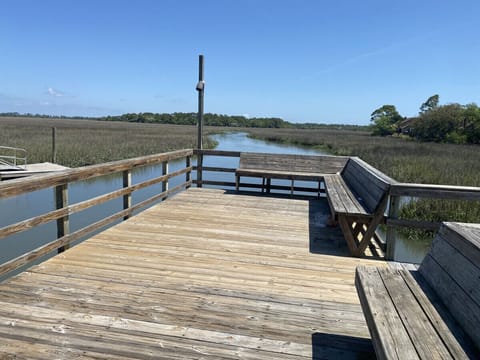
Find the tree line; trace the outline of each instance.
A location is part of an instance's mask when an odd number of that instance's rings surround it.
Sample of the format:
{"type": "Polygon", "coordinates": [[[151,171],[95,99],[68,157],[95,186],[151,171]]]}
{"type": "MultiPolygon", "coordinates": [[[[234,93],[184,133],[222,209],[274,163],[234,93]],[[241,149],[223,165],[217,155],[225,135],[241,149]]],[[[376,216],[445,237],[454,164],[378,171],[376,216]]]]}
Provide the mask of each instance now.
{"type": "Polygon", "coordinates": [[[401,116],[394,105],[384,105],[372,112],[371,117],[373,135],[384,136],[396,134],[404,134],[421,141],[427,141],[466,144],[480,144],[480,107],[474,103],[463,105],[457,103],[453,103],[444,105],[439,105],[439,95],[437,94],[430,97],[420,106],[418,116],[410,118],[401,116]]]}
{"type": "MultiPolygon", "coordinates": [[[[230,115],[210,113],[204,114],[204,124],[208,126],[228,127],[249,128],[289,128],[310,129],[327,128],[325,129],[364,130],[369,129],[369,127],[356,125],[329,124],[309,123],[294,123],[275,117],[256,117],[250,118],[239,115],[230,115]]],[[[120,115],[112,115],[100,117],[58,116],[35,114],[21,114],[17,112],[0,113],[0,116],[11,117],[55,118],[70,119],[85,119],[107,121],[113,121],[166,124],[183,125],[197,125],[197,113],[192,112],[158,113],[147,112],[139,113],[128,113],[120,115]]]]}
{"type": "MultiPolygon", "coordinates": [[[[204,124],[208,126],[248,127],[273,128],[287,128],[292,126],[292,124],[280,118],[248,118],[244,116],[207,113],[204,116],[204,124]]],[[[98,118],[98,120],[115,121],[121,121],[147,123],[176,124],[177,125],[195,125],[197,122],[197,113],[185,113],[181,112],[169,113],[157,113],[146,112],[142,113],[131,113],[115,116],[109,116],[98,118]]]]}

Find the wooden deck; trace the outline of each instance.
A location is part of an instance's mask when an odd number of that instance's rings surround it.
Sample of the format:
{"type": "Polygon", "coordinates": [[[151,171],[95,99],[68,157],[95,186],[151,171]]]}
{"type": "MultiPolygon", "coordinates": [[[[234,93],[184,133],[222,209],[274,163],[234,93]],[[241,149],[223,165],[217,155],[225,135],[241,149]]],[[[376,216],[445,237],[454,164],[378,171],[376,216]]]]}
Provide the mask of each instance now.
{"type": "Polygon", "coordinates": [[[222,190],[202,189],[189,189],[97,235],[77,246],[0,284],[0,358],[30,358],[53,359],[61,358],[130,359],[134,358],[179,359],[217,358],[222,359],[293,359],[374,357],[368,331],[354,285],[355,267],[360,264],[382,266],[386,262],[348,257],[341,230],[324,226],[329,212],[327,201],[229,193],[222,190]]]}

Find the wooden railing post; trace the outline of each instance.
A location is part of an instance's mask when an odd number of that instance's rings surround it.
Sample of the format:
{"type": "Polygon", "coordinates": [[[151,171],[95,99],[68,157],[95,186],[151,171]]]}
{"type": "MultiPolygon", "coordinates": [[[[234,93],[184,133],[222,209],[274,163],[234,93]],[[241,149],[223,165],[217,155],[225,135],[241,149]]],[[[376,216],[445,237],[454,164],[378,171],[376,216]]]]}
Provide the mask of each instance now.
{"type": "MultiPolygon", "coordinates": [[[[56,209],[60,209],[68,207],[68,184],[63,184],[55,187],[55,197],[56,209]]],[[[64,236],[69,234],[69,216],[68,214],[56,220],[57,226],[57,238],[60,238],[64,236]]],[[[69,245],[65,245],[57,249],[58,253],[60,253],[64,251],[69,248],[69,245]]]]}
{"type": "MultiPolygon", "coordinates": [[[[131,169],[129,169],[123,171],[123,188],[131,187],[132,183],[132,174],[131,169]]],[[[132,205],[132,197],[131,193],[130,193],[123,195],[123,209],[125,210],[129,209],[132,205]]],[[[123,217],[123,220],[126,220],[131,216],[128,214],[123,217]]]]}
{"type": "MultiPolygon", "coordinates": [[[[387,260],[392,260],[394,259],[396,240],[396,227],[387,225],[386,244],[386,254],[385,256],[387,260]]],[[[400,196],[394,196],[390,195],[390,201],[388,215],[388,219],[398,219],[399,212],[400,208],[400,196]]]]}
{"type": "Polygon", "coordinates": [[[57,154],[56,145],[56,129],[54,126],[52,129],[52,163],[56,164],[56,152],[57,154]]]}
{"type": "MultiPolygon", "coordinates": [[[[164,161],[163,163],[162,161],[162,173],[163,175],[167,175],[169,170],[168,171],[169,166],[168,165],[168,161],[164,161]]],[[[164,192],[168,191],[168,179],[164,179],[166,180],[162,181],[162,192],[164,192]]]]}
{"type": "MultiPolygon", "coordinates": [[[[186,168],[189,168],[191,165],[191,156],[187,156],[186,159],[186,168]]],[[[187,184],[191,181],[191,171],[188,171],[186,174],[186,180],[187,184]]],[[[187,185],[187,189],[188,188],[191,186],[189,185],[187,185]]]]}
{"type": "Polygon", "coordinates": [[[197,187],[202,188],[202,180],[203,162],[203,153],[199,152],[197,155],[197,187]]]}

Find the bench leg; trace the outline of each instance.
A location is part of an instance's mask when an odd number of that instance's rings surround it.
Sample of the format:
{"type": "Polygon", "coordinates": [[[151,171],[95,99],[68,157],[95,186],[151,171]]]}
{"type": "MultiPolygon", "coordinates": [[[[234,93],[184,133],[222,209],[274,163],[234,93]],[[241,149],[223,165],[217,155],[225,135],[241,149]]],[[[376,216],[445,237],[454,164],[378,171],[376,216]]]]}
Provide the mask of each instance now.
{"type": "Polygon", "coordinates": [[[380,222],[380,218],[376,218],[372,219],[369,223],[363,223],[349,219],[347,216],[338,216],[338,220],[348,246],[351,255],[359,257],[364,255],[366,249],[375,235],[375,231],[378,226],[380,222]],[[358,237],[361,233],[363,239],[359,240],[358,237]]]}

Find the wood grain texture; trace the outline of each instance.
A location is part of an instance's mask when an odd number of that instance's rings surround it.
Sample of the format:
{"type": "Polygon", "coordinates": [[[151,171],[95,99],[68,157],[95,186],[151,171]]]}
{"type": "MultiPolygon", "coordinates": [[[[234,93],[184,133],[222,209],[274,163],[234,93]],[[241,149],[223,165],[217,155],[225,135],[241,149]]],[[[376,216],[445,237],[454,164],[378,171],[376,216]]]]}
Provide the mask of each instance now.
{"type": "Polygon", "coordinates": [[[445,223],[441,228],[433,242],[431,249],[420,266],[419,271],[441,299],[458,322],[480,349],[480,336],[478,329],[480,321],[480,224],[467,224],[445,223]]]}
{"type": "Polygon", "coordinates": [[[408,270],[388,268],[373,268],[361,266],[357,268],[356,284],[359,295],[373,341],[377,358],[384,359],[461,359],[476,358],[479,354],[467,344],[462,342],[462,331],[458,326],[444,319],[419,285],[413,278],[408,270]]]}
{"type": "Polygon", "coordinates": [[[335,156],[325,156],[284,154],[246,153],[240,154],[240,160],[239,169],[244,170],[257,170],[285,173],[322,174],[334,174],[341,171],[349,157],[335,156]]]}
{"type": "Polygon", "coordinates": [[[357,265],[383,265],[379,260],[348,258],[346,249],[336,247],[337,235],[321,221],[329,211],[325,199],[315,200],[231,194],[221,190],[189,189],[91,238],[77,246],[0,284],[0,357],[14,355],[26,358],[89,358],[230,359],[275,359],[352,358],[372,356],[368,332],[354,287],[354,272],[357,265]]]}
{"type": "Polygon", "coordinates": [[[20,179],[16,179],[0,183],[0,198],[5,198],[29,192],[69,183],[92,178],[148,165],[156,164],[164,162],[187,157],[193,155],[193,150],[187,149],[164,153],[151,155],[129,159],[116,161],[95,165],[76,168],[52,174],[40,175],[33,177],[20,179]]]}
{"type": "Polygon", "coordinates": [[[480,338],[478,334],[478,326],[480,322],[480,265],[478,261],[480,256],[480,226],[476,224],[444,223],[434,240],[432,247],[419,268],[402,264],[393,264],[388,268],[370,268],[361,266],[357,268],[356,285],[378,358],[387,359],[402,358],[402,354],[416,350],[406,358],[418,357],[422,359],[457,359],[480,358],[480,338]]]}

